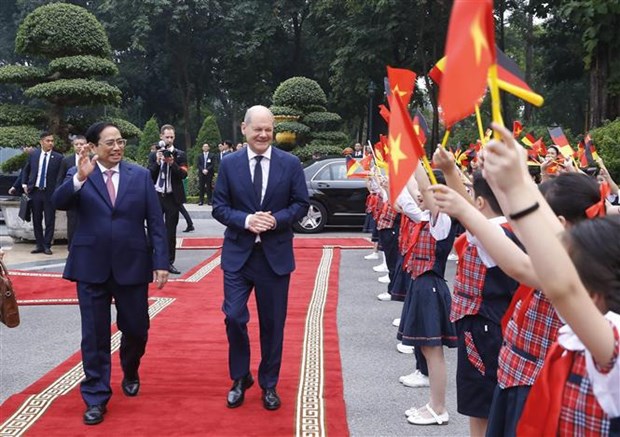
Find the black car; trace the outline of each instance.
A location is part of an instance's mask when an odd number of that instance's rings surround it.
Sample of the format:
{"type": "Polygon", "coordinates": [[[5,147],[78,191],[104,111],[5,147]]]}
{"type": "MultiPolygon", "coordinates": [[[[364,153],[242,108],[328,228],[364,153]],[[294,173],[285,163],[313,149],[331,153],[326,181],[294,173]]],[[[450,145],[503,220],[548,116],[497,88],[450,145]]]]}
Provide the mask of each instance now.
{"type": "Polygon", "coordinates": [[[348,179],[346,175],[347,171],[344,157],[328,158],[310,162],[305,166],[304,171],[310,199],[310,207],[307,215],[293,226],[296,231],[302,233],[317,233],[322,231],[325,226],[363,226],[365,218],[365,205],[368,192],[365,179],[356,178],[348,179]]]}

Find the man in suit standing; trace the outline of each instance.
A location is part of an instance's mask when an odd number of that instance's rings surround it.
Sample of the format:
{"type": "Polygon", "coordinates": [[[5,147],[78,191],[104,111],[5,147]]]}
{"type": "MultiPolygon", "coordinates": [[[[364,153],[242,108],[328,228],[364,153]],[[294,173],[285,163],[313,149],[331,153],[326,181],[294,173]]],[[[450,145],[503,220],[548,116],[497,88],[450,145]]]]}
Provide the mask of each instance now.
{"type": "MultiPolygon", "coordinates": [[[[181,273],[174,265],[176,250],[176,231],[179,219],[180,208],[186,200],[183,181],[187,176],[187,159],[184,152],[174,147],[175,131],[174,127],[168,123],[161,127],[160,138],[165,144],[165,148],[157,150],[155,162],[151,163],[149,169],[158,194],[164,218],[168,240],[169,266],[168,271],[176,275],[181,273]]],[[[194,227],[188,223],[188,227],[194,227]]]]}
{"type": "Polygon", "coordinates": [[[53,202],[59,210],[75,209],[79,219],[63,275],[65,279],[76,281],[81,318],[82,334],[81,350],[85,377],[81,384],[82,397],[87,406],[83,418],[84,424],[93,425],[102,422],[112,392],[110,384],[111,370],[110,340],[111,336],[111,320],[110,307],[113,297],[117,311],[117,325],[121,332],[120,361],[124,376],[120,387],[126,396],[137,396],[140,386],[139,367],[146,345],[149,325],[148,306],[148,283],[155,279],[160,289],[168,280],[168,258],[166,238],[160,206],[148,170],[122,160],[126,143],[117,127],[110,123],[96,123],[87,130],[86,137],[96,154],[91,160],[87,148],[82,149],[79,165],[70,169],[64,181],[53,194],[53,202]]]}
{"type": "Polygon", "coordinates": [[[226,226],[221,259],[224,272],[224,298],[223,309],[229,345],[229,371],[233,384],[227,396],[227,407],[234,408],[243,404],[245,391],[254,383],[250,370],[250,348],[247,326],[249,315],[247,303],[251,290],[255,290],[260,324],[261,362],[258,371],[259,384],[263,391],[262,397],[263,405],[268,410],[279,409],[281,402],[276,390],[282,358],[283,330],[285,324],[290,276],[295,267],[292,242],[293,236],[292,225],[306,215],[309,205],[308,192],[301,164],[296,156],[272,147],[274,117],[265,106],[254,106],[247,110],[241,129],[247,140],[248,147],[223,159],[220,166],[214,194],[213,217],[226,226]]]}
{"type": "MultiPolygon", "coordinates": [[[[62,184],[69,169],[78,165],[83,147],[89,149],[87,145],[86,138],[82,135],[76,135],[71,142],[75,152],[67,156],[62,159],[58,175],[57,186],[62,184]]],[[[77,212],[71,209],[66,211],[67,219],[67,233],[68,249],[70,250],[73,234],[77,225],[77,212]]]]}
{"type": "Polygon", "coordinates": [[[51,199],[52,194],[56,186],[59,171],[63,155],[53,150],[54,144],[53,134],[44,131],[40,136],[40,148],[30,154],[26,165],[23,170],[22,185],[23,191],[30,195],[32,206],[32,219],[36,244],[36,248],[31,253],[44,253],[52,256],[51,246],[53,241],[55,222],[55,211],[51,199]],[[43,222],[45,218],[45,234],[43,230],[43,222]]]}
{"type": "Polygon", "coordinates": [[[204,205],[205,194],[206,192],[206,200],[208,205],[212,205],[212,186],[214,174],[216,157],[215,154],[209,151],[210,147],[208,143],[204,143],[202,146],[202,153],[197,156],[197,163],[199,187],[199,205],[204,205]]]}

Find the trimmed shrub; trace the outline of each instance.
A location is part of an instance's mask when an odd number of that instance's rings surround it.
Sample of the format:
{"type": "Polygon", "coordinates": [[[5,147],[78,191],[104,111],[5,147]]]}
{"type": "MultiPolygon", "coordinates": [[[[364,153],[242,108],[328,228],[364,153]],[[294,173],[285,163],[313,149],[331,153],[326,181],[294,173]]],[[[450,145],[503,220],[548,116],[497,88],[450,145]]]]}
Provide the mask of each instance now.
{"type": "Polygon", "coordinates": [[[27,159],[29,155],[26,153],[22,153],[14,156],[4,161],[1,167],[1,170],[6,173],[12,173],[19,170],[23,168],[26,163],[27,159]]]}
{"type": "Polygon", "coordinates": [[[296,109],[286,106],[272,106],[268,109],[270,109],[272,113],[276,116],[280,115],[283,116],[288,116],[301,117],[304,113],[300,110],[296,109]]]}
{"type": "Polygon", "coordinates": [[[609,171],[612,178],[616,183],[620,183],[620,118],[618,118],[612,122],[607,121],[604,125],[591,131],[591,136],[599,154],[602,158],[606,167],[609,171]]]}
{"type": "Polygon", "coordinates": [[[306,135],[310,132],[310,128],[304,124],[294,121],[286,121],[277,124],[274,129],[274,133],[287,132],[295,132],[296,134],[301,136],[306,135]]]}
{"type": "Polygon", "coordinates": [[[327,98],[324,92],[316,81],[303,77],[293,77],[281,83],[276,89],[273,95],[273,102],[274,106],[284,106],[304,110],[310,105],[316,105],[325,106],[327,103],[327,98]]]}
{"type": "Polygon", "coordinates": [[[27,145],[28,146],[35,146],[39,144],[39,136],[41,132],[39,129],[31,126],[5,126],[0,128],[0,146],[6,147],[17,148],[27,145]]]}
{"type": "Polygon", "coordinates": [[[132,123],[123,119],[114,117],[107,117],[104,121],[110,122],[114,124],[118,127],[121,132],[122,137],[127,139],[140,137],[142,135],[142,131],[136,126],[132,123]]]}
{"type": "Polygon", "coordinates": [[[19,65],[7,65],[0,67],[0,83],[10,83],[23,84],[36,83],[45,80],[47,77],[47,73],[44,69],[35,67],[19,65]]]}
{"type": "Polygon", "coordinates": [[[20,105],[4,104],[0,104],[0,124],[9,126],[13,125],[13,126],[29,124],[38,124],[46,119],[46,114],[41,110],[20,105]]]}
{"type": "Polygon", "coordinates": [[[118,74],[118,68],[112,61],[104,58],[84,55],[85,56],[73,56],[54,59],[49,64],[49,71],[52,73],[60,73],[65,78],[79,78],[97,76],[110,76],[118,74]]]}
{"type": "Polygon", "coordinates": [[[341,145],[328,144],[322,143],[318,141],[313,141],[305,146],[296,148],[291,152],[298,157],[303,162],[311,160],[314,153],[318,153],[322,156],[337,155],[342,155],[343,146],[341,145]]]}
{"type": "Polygon", "coordinates": [[[345,144],[349,142],[349,138],[344,132],[336,131],[329,131],[325,132],[312,132],[312,138],[316,140],[321,140],[325,143],[343,143],[345,144]]]}
{"type": "Polygon", "coordinates": [[[312,128],[312,130],[337,130],[338,126],[342,122],[342,118],[338,114],[330,112],[312,112],[303,117],[302,122],[306,124],[312,128]]]}
{"type": "Polygon", "coordinates": [[[19,26],[15,40],[16,52],[20,54],[38,55],[50,58],[86,54],[107,57],[111,54],[111,48],[105,30],[93,14],[81,7],[65,3],[51,3],[37,8],[27,16],[19,26]]]}
{"type": "Polygon", "coordinates": [[[75,105],[92,105],[107,104],[116,105],[121,103],[121,91],[116,87],[105,82],[86,79],[62,79],[56,81],[38,84],[24,91],[26,96],[44,99],[59,104],[66,106],[75,105]]]}

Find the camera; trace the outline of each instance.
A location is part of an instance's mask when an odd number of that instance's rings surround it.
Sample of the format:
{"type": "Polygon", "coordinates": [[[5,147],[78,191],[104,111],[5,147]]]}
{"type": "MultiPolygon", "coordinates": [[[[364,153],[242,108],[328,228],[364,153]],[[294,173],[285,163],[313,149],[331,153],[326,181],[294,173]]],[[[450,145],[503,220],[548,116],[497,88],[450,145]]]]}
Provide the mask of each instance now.
{"type": "Polygon", "coordinates": [[[165,149],[162,152],[162,154],[164,158],[168,158],[173,156],[173,152],[169,150],[165,149]]]}
{"type": "Polygon", "coordinates": [[[156,150],[159,151],[160,151],[166,148],[166,145],[164,141],[162,139],[161,142],[160,140],[156,146],[156,150]]]}

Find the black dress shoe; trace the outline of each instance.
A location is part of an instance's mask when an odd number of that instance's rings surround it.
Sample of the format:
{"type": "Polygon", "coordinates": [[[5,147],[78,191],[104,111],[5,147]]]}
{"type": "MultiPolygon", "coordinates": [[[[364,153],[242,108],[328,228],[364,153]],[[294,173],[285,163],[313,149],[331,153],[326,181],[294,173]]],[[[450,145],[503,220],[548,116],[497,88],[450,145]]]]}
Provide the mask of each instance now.
{"type": "Polygon", "coordinates": [[[262,399],[264,408],[268,410],[275,410],[279,409],[281,405],[281,401],[275,389],[276,388],[264,389],[263,392],[262,399]]]}
{"type": "Polygon", "coordinates": [[[37,248],[33,250],[29,253],[34,254],[43,253],[44,251],[45,250],[41,248],[37,248]]]}
{"type": "Polygon", "coordinates": [[[235,408],[241,406],[244,400],[244,395],[245,391],[253,385],[254,381],[250,373],[243,378],[238,379],[234,381],[232,386],[228,394],[227,399],[227,404],[228,408],[235,408]]]}
{"type": "Polygon", "coordinates": [[[54,253],[50,250],[52,249],[47,248],[45,249],[44,250],[44,254],[48,255],[52,255],[54,253]]]}
{"type": "Polygon", "coordinates": [[[186,229],[182,232],[186,233],[194,231],[195,229],[193,225],[188,225],[186,229]]]}
{"type": "Polygon", "coordinates": [[[199,201],[198,206],[202,206],[204,203],[205,202],[200,202],[199,201]]]}
{"type": "Polygon", "coordinates": [[[169,273],[176,274],[180,274],[181,272],[172,264],[170,264],[168,269],[169,273]]]}
{"type": "Polygon", "coordinates": [[[107,410],[105,405],[93,405],[88,407],[83,416],[83,420],[85,424],[90,425],[95,425],[100,423],[105,419],[103,417],[107,410]]]}
{"type": "Polygon", "coordinates": [[[124,377],[122,381],[121,385],[123,392],[126,396],[132,397],[137,396],[140,388],[140,383],[139,378],[135,378],[131,379],[124,377]]]}

